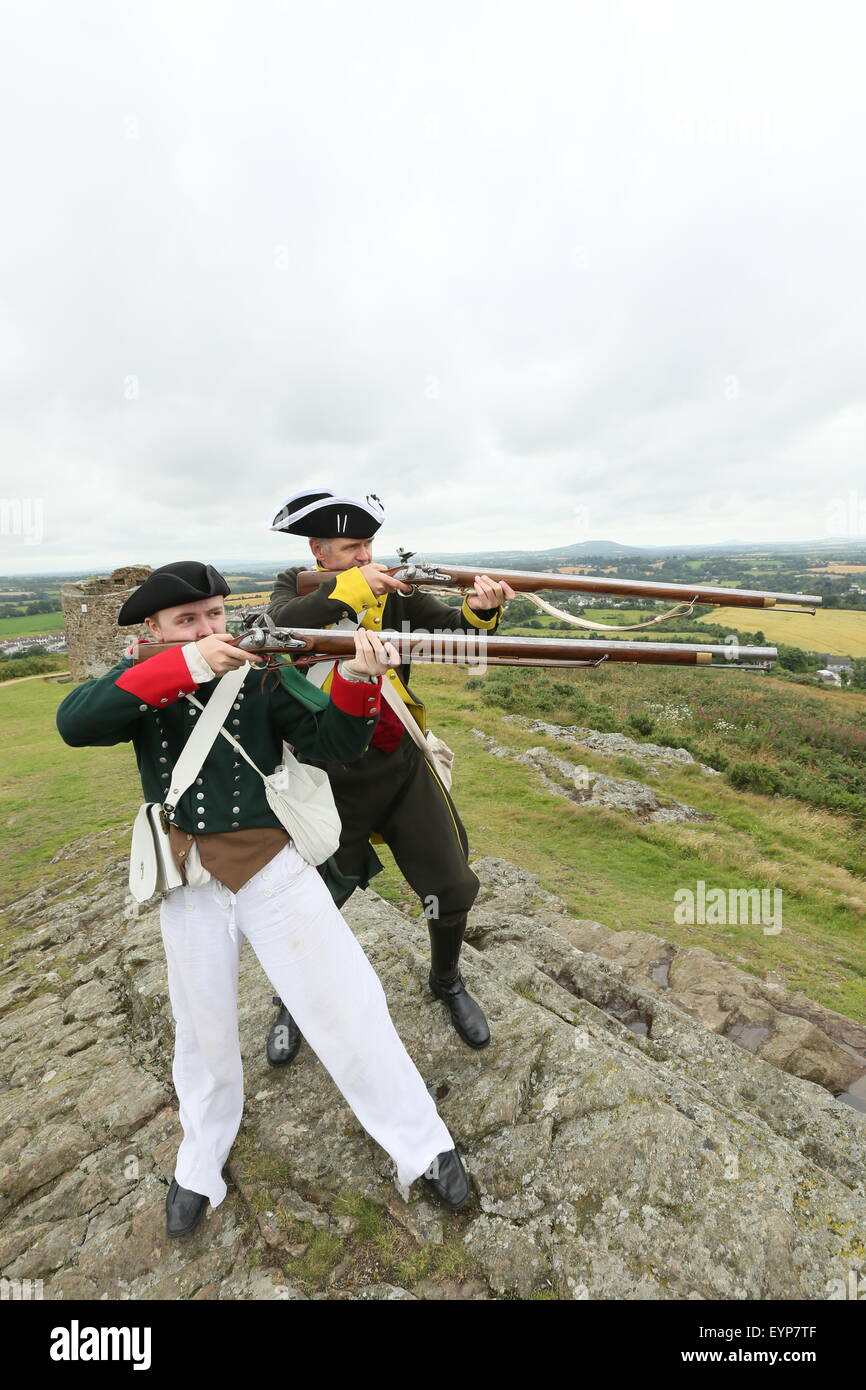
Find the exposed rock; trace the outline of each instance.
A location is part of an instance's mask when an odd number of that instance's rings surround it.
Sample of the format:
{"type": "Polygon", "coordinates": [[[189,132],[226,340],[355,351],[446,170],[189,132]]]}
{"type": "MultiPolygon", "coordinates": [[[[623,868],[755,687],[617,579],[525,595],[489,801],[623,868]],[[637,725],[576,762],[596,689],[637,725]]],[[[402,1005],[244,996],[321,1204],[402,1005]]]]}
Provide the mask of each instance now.
{"type": "Polygon", "coordinates": [[[97,1147],[97,1143],[79,1125],[50,1125],[27,1137],[15,1160],[0,1168],[0,1193],[14,1202],[19,1202],[30,1193],[71,1169],[86,1155],[97,1147]]]}
{"type": "Polygon", "coordinates": [[[4,1260],[3,1268],[9,1278],[32,1278],[46,1276],[67,1263],[83,1241],[87,1226],[86,1218],[79,1217],[29,1228],[27,1248],[20,1256],[7,1265],[4,1260]]]}
{"type": "Polygon", "coordinates": [[[0,1100],[4,1276],[43,1278],[47,1299],[380,1300],[551,1296],[572,1299],[823,1299],[832,1281],[866,1269],[866,1119],[793,1070],[829,1066],[820,1008],[784,991],[697,952],[678,952],[660,937],[571,919],[531,876],[497,860],[475,864],[484,885],[463,972],[490,1017],[494,1042],[481,1053],[464,1048],[425,985],[429,949],[424,921],[407,919],[372,893],[354,895],[346,914],[381,976],[397,1026],[465,1157],[474,1197],[462,1213],[447,1213],[414,1187],[406,1204],[397,1193],[386,1156],[361,1129],[308,1046],[280,1073],[266,1065],[262,1043],[272,993],[251,950],[241,956],[240,1019],[248,1108],[228,1169],[230,1195],[185,1242],[167,1241],[162,1208],[180,1133],[168,1086],[172,1031],[156,911],[128,914],[106,870],[68,899],[46,895],[18,905],[28,928],[10,955],[30,979],[34,933],[75,967],[48,995],[11,1003],[0,1023],[10,1091],[0,1100]],[[76,1055],[58,1055],[44,1038],[115,1019],[76,1055]],[[755,1056],[684,1009],[680,997],[730,1033],[768,1030],[755,1056]]]}
{"type": "Polygon", "coordinates": [[[653,771],[658,765],[677,766],[695,765],[707,776],[722,776],[718,770],[697,761],[686,748],[670,748],[647,742],[639,742],[620,733],[599,731],[579,726],[562,726],[520,716],[510,715],[506,718],[546,737],[555,738],[582,745],[606,756],[627,756],[644,763],[653,771]]]}
{"type": "Polygon", "coordinates": [[[644,783],[631,779],[616,779],[582,765],[575,765],[557,757],[543,746],[533,747],[522,753],[507,748],[479,730],[472,730],[491,755],[506,758],[533,769],[538,773],[546,790],[580,805],[603,807],[627,813],[642,821],[663,822],[699,822],[714,819],[711,815],[669,798],[661,798],[644,783]]]}

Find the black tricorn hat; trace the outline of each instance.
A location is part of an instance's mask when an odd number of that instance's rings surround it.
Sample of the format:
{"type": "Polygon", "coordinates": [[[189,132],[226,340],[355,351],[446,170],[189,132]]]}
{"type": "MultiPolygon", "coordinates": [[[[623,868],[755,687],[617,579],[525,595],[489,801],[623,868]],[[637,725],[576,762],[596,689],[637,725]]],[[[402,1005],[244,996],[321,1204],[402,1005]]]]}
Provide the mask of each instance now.
{"type": "Polygon", "coordinates": [[[228,595],[231,591],[225,579],[214,567],[193,561],[179,561],[155,569],[146,580],[126,601],[120,611],[117,621],[120,627],[138,624],[162,609],[213,597],[228,595]]]}
{"type": "Polygon", "coordinates": [[[369,494],[363,499],[337,495],[332,490],[303,490],[293,495],[284,502],[271,522],[270,529],[310,538],[337,538],[366,539],[377,532],[384,520],[384,509],[380,500],[375,494],[369,494]]]}

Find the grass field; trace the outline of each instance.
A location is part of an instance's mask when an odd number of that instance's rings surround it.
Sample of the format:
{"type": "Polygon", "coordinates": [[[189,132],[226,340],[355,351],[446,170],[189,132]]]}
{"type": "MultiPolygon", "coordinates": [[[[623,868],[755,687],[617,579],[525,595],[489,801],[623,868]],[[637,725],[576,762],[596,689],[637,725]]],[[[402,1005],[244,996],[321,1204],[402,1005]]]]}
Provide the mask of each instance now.
{"type": "Polygon", "coordinates": [[[807,614],[775,612],[771,609],[757,610],[744,610],[733,608],[720,608],[705,619],[729,626],[732,631],[763,631],[768,641],[773,644],[783,643],[809,651],[856,657],[866,656],[866,610],[820,609],[812,616],[807,614]]]}
{"type": "MultiPolygon", "coordinates": [[[[844,656],[866,656],[866,610],[820,609],[815,615],[777,612],[768,609],[750,610],[726,607],[717,609],[704,615],[703,622],[721,624],[733,632],[763,632],[769,645],[785,644],[809,651],[844,656]]],[[[637,623],[646,620],[653,615],[645,610],[631,609],[610,609],[598,607],[587,610],[584,615],[587,619],[617,625],[637,623]]],[[[658,627],[658,640],[664,640],[669,633],[688,635],[691,627],[689,619],[672,619],[669,625],[658,627]]],[[[543,626],[564,630],[563,624],[552,616],[539,613],[543,626]]],[[[692,641],[716,641],[695,629],[692,641]]],[[[575,628],[573,636],[588,635],[575,628]]],[[[660,612],[673,605],[659,605],[660,612]]]]}
{"type": "Polygon", "coordinates": [[[5,640],[17,637],[34,636],[39,636],[51,633],[61,633],[64,629],[64,617],[62,611],[23,617],[0,618],[0,640],[5,640]]]}
{"type": "Polygon", "coordinates": [[[54,724],[56,708],[72,687],[37,681],[0,687],[0,744],[3,772],[2,848],[0,852],[0,903],[60,874],[50,862],[53,855],[71,840],[108,829],[123,839],[142,795],[131,745],[108,748],[70,749],[61,741],[54,724]]]}
{"type": "MultiPolygon", "coordinates": [[[[524,729],[486,699],[484,687],[466,689],[466,673],[454,668],[417,668],[413,684],[427,701],[433,727],[457,750],[454,796],[469,832],[472,853],[505,857],[537,874],[544,886],[562,896],[575,916],[595,919],[611,927],[652,931],[684,947],[701,945],[759,975],[770,968],[820,1002],[863,1020],[866,1015],[866,845],[863,832],[849,817],[803,804],[794,797],[770,797],[735,790],[723,777],[710,778],[691,768],[671,769],[649,778],[632,759],[610,759],[524,729]],[[517,751],[542,743],[561,757],[616,775],[648,780],[659,793],[712,813],[716,819],[696,825],[643,824],[624,814],[576,806],[542,790],[533,770],[507,759],[492,759],[472,734],[477,727],[517,751]],[[675,925],[674,891],[702,880],[717,887],[781,887],[785,927],[779,936],[765,936],[759,926],[675,925]]],[[[55,709],[70,687],[34,682],[0,691],[0,748],[5,773],[0,854],[0,903],[9,901],[41,883],[69,873],[69,862],[52,865],[51,858],[72,839],[105,830],[108,843],[126,849],[130,824],[141,795],[131,747],[72,749],[62,744],[54,729],[55,709]]],[[[712,698],[724,700],[728,714],[754,722],[759,701],[776,698],[783,714],[801,700],[804,726],[819,705],[825,724],[866,728],[866,697],[852,692],[814,692],[740,674],[622,668],[557,675],[554,696],[540,699],[539,715],[550,722],[575,723],[574,699],[590,699],[619,728],[630,714],[660,706],[677,722],[685,690],[696,718],[712,698]]],[[[387,851],[381,850],[386,867],[373,886],[390,899],[417,907],[387,851]]]]}

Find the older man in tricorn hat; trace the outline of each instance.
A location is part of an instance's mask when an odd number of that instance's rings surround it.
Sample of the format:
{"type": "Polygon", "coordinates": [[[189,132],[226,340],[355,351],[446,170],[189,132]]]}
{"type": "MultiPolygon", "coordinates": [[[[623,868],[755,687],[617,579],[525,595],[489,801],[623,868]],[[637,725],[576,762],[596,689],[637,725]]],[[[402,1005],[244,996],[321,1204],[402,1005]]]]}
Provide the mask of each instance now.
{"type": "MultiPolygon", "coordinates": [[[[469,910],[478,892],[478,880],[467,862],[467,836],[450,794],[393,709],[386,702],[369,749],[355,763],[327,762],[327,769],[343,826],[339,848],[330,866],[330,880],[338,905],[342,905],[357,886],[366,887],[370,872],[370,835],[375,833],[389,846],[401,871],[426,908],[431,947],[430,988],[447,1006],[455,1031],[471,1048],[483,1048],[491,1036],[483,1010],[467,991],[459,969],[459,958],[469,910]]],[[[373,632],[391,629],[493,631],[498,625],[502,604],[515,596],[511,587],[480,574],[461,608],[449,606],[429,594],[413,590],[387,573],[387,566],[373,562],[373,538],[384,520],[384,508],[374,493],[360,499],[319,489],[297,492],[281,506],[270,525],[273,530],[307,538],[317,567],[335,574],[312,593],[299,597],[296,582],[302,566],[279,574],[268,611],[275,625],[313,627],[340,625],[373,632]]],[[[275,1066],[292,1060],[302,1036],[284,1001],[274,999],[280,1007],[268,1038],[267,1055],[275,1066]]],[[[409,688],[409,665],[389,668],[386,679],[423,730],[424,710],[409,688]]],[[[333,665],[322,662],[311,668],[311,677],[330,688],[333,665]]]]}
{"type": "MultiPolygon", "coordinates": [[[[355,656],[334,670],[329,701],[311,700],[308,683],[289,667],[272,687],[254,680],[239,688],[226,724],[236,743],[216,735],[193,783],[174,806],[166,805],[174,857],[184,884],[163,895],[160,916],[176,1035],[173,1074],[184,1134],[166,1204],[168,1236],[185,1236],[227,1193],[221,1171],[242,1120],[243,1077],[238,1038],[237,991],[241,940],[247,936],[274,988],[290,1003],[313,1047],[365,1128],[395,1160],[399,1182],[408,1184],[423,1174],[428,1186],[447,1206],[460,1207],[468,1197],[468,1182],[448,1131],[393,1026],[380,982],[316,870],[305,862],[267,802],[261,775],[238,754],[237,743],[261,770],[280,764],[284,739],[308,759],[353,760],[363,754],[376,727],[382,675],[394,657],[373,634],[357,633],[355,656]]],[[[158,642],[176,644],[137,665],[127,656],[101,677],[81,684],[60,705],[56,719],[62,738],[75,747],[133,742],[146,800],[165,804],[174,769],[197,721],[220,685],[217,679],[257,658],[239,650],[225,630],[224,596],[231,592],[224,578],[211,566],[184,561],[157,568],[123,606],[118,619],[120,626],[145,623],[158,642]]]]}

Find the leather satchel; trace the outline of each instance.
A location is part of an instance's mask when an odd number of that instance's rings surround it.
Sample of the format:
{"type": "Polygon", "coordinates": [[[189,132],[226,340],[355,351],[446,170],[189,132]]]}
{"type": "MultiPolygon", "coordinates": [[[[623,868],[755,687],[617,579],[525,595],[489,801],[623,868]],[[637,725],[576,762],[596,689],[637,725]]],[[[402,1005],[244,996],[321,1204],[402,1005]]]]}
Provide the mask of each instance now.
{"type": "Polygon", "coordinates": [[[168,825],[161,803],[144,803],[140,806],[133,825],[129,869],[129,892],[138,903],[147,902],[156,892],[166,892],[182,885],[183,880],[171,852],[168,825]]]}

